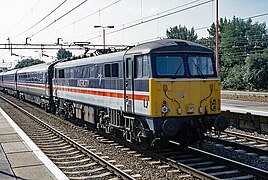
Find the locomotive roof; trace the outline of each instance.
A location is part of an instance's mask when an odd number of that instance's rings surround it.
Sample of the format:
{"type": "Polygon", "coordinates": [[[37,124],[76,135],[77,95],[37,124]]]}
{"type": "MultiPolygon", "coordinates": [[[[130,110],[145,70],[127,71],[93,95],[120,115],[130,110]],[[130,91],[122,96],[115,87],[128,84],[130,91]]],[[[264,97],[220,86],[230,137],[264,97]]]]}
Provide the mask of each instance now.
{"type": "Polygon", "coordinates": [[[125,51],[120,51],[122,52],[118,52],[107,54],[91,57],[90,57],[79,59],[63,62],[61,62],[55,65],[55,68],[63,68],[70,67],[81,66],[89,64],[96,64],[105,62],[109,61],[108,62],[122,61],[125,53],[125,51]]]}
{"type": "Polygon", "coordinates": [[[157,53],[162,52],[162,53],[169,52],[191,52],[208,53],[212,53],[214,52],[210,49],[206,47],[196,43],[188,41],[176,39],[165,39],[163,40],[158,40],[141,44],[134,47],[126,51],[123,51],[114,53],[106,54],[98,56],[90,57],[85,58],[62,62],[57,63],[55,66],[57,68],[62,68],[80,66],[86,65],[90,63],[94,64],[106,62],[112,62],[119,61],[123,60],[124,55],[139,54],[157,53]]]}
{"type": "Polygon", "coordinates": [[[211,53],[213,53],[214,52],[210,49],[204,46],[190,41],[175,39],[164,39],[162,40],[158,40],[144,43],[136,46],[127,51],[126,54],[146,54],[150,53],[167,52],[183,52],[181,51],[192,52],[211,53]]]}

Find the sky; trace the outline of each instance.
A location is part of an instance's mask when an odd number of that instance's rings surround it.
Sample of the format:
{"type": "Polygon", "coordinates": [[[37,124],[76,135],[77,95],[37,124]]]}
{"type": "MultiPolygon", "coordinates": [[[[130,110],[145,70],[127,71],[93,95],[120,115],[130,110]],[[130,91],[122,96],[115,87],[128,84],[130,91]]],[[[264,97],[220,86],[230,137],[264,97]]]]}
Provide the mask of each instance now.
{"type": "MultiPolygon", "coordinates": [[[[199,38],[208,36],[207,29],[215,20],[215,10],[216,2],[212,0],[97,0],[0,0],[0,44],[8,44],[8,37],[11,43],[26,43],[26,38],[30,37],[27,42],[39,44],[52,44],[56,43],[57,39],[61,38],[61,43],[68,44],[75,42],[90,42],[95,45],[103,45],[102,28],[93,28],[97,25],[104,26],[113,26],[115,28],[105,29],[105,44],[135,45],[140,43],[165,37],[166,30],[172,27],[180,25],[185,26],[188,28],[194,27],[199,38]]],[[[219,0],[219,17],[226,17],[230,19],[234,16],[241,18],[246,18],[261,14],[268,13],[268,0],[219,0]]],[[[13,50],[13,53],[20,55],[20,57],[12,56],[9,50],[4,50],[0,49],[0,66],[14,66],[19,59],[27,57],[37,58],[46,61],[52,61],[52,57],[56,55],[57,50],[45,50],[45,53],[51,57],[42,57],[41,50],[13,50]]],[[[252,18],[253,22],[268,22],[268,15],[256,18],[252,18]]],[[[72,53],[76,55],[82,54],[82,51],[73,51],[72,53]]]]}

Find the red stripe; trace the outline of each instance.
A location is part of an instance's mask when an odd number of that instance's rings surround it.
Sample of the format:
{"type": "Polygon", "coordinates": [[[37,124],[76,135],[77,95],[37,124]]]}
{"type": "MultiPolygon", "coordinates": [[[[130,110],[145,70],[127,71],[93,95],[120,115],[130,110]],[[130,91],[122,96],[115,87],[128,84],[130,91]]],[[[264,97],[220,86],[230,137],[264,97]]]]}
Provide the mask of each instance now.
{"type": "MultiPolygon", "coordinates": [[[[56,87],[52,88],[55,90],[59,90],[69,92],[84,94],[88,94],[102,96],[107,97],[124,98],[124,94],[123,93],[109,92],[96,91],[83,89],[78,89],[62,87],[56,87]]],[[[128,94],[127,93],[128,99],[141,100],[145,100],[143,99],[149,100],[150,97],[147,95],[140,95],[134,94],[134,98],[132,98],[132,94],[128,94]]],[[[21,86],[41,88],[49,89],[50,85],[42,86],[34,84],[19,84],[18,82],[18,86],[21,86]]],[[[16,84],[13,82],[2,82],[5,84],[16,84]]]]}
{"type": "Polygon", "coordinates": [[[16,85],[21,86],[31,87],[42,88],[49,89],[50,86],[48,85],[40,86],[42,85],[32,84],[23,84],[19,83],[16,85]]]}
{"type": "Polygon", "coordinates": [[[15,85],[17,83],[13,82],[3,82],[3,84],[15,85]]]}
{"type": "MultiPolygon", "coordinates": [[[[62,87],[56,87],[53,89],[63,91],[76,93],[87,94],[95,95],[108,97],[123,98],[124,98],[124,94],[123,93],[109,92],[95,91],[83,89],[78,89],[62,87]]],[[[149,100],[149,96],[147,95],[134,95],[134,99],[137,100],[142,100],[146,99],[149,100]]],[[[127,94],[127,95],[129,99],[133,99],[132,96],[132,94],[127,94]]]]}

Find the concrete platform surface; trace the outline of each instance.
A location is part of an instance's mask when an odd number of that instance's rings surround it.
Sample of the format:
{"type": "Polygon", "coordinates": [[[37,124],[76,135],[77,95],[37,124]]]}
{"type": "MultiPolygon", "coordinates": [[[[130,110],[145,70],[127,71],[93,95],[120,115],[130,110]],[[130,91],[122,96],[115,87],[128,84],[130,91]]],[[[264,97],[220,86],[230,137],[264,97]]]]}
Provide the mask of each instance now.
{"type": "Polygon", "coordinates": [[[247,114],[245,113],[250,113],[253,115],[257,115],[261,116],[268,117],[268,103],[260,102],[256,102],[244,101],[234,100],[222,99],[221,103],[221,107],[222,111],[228,111],[238,113],[242,113],[247,114]]]}
{"type": "Polygon", "coordinates": [[[18,179],[25,180],[52,180],[56,179],[65,180],[69,178],[44,154],[27,135],[23,132],[11,118],[0,108],[0,180],[14,180],[18,179]]]}

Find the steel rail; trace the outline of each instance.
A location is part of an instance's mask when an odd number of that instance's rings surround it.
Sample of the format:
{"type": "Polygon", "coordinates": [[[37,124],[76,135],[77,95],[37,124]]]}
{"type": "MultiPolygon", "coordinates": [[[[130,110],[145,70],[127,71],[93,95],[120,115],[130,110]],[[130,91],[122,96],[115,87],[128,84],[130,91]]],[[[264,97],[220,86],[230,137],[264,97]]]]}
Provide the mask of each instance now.
{"type": "Polygon", "coordinates": [[[38,123],[39,123],[47,128],[70,143],[76,147],[83,152],[87,154],[93,158],[96,161],[103,165],[108,169],[118,176],[120,178],[128,180],[136,180],[132,176],[126,173],[122,170],[113,165],[92,152],[73,140],[62,133],[49,125],[37,117],[25,110],[9,100],[1,96],[0,97],[0,98],[11,104],[13,106],[21,111],[26,115],[31,118],[38,123]]]}
{"type": "Polygon", "coordinates": [[[227,165],[236,169],[238,169],[245,172],[249,173],[257,177],[265,179],[268,177],[268,171],[266,171],[262,169],[258,168],[242,163],[226,158],[210,153],[197,149],[193,147],[189,147],[189,150],[204,157],[204,158],[208,158],[212,160],[220,163],[224,163],[224,165],[227,165]]]}
{"type": "Polygon", "coordinates": [[[163,156],[152,151],[143,149],[134,144],[127,142],[119,138],[115,138],[115,141],[120,144],[126,145],[128,147],[137,151],[138,152],[148,156],[152,157],[161,161],[168,164],[171,167],[178,169],[195,177],[200,179],[209,180],[217,180],[218,178],[204,172],[198,170],[186,165],[169,158],[167,158],[163,156]]]}
{"type": "Polygon", "coordinates": [[[257,137],[253,137],[245,134],[240,134],[235,132],[229,131],[225,131],[220,134],[221,135],[226,135],[227,137],[213,137],[210,135],[206,135],[205,138],[206,140],[219,143],[224,145],[226,146],[230,146],[235,147],[240,149],[245,150],[249,152],[255,153],[259,155],[261,155],[268,156],[268,150],[266,150],[265,148],[257,147],[253,146],[255,145],[247,145],[247,142],[245,141],[252,141],[261,144],[266,144],[266,147],[268,147],[268,139],[261,138],[257,137]],[[243,139],[247,140],[242,142],[246,142],[243,144],[235,140],[241,140],[239,139],[243,139]],[[238,138],[229,140],[228,137],[233,137],[238,138]]]}
{"type": "Polygon", "coordinates": [[[228,135],[229,135],[229,134],[233,136],[235,136],[241,138],[245,138],[246,140],[250,140],[255,141],[259,143],[267,144],[268,146],[268,137],[267,139],[265,138],[257,137],[245,134],[243,134],[227,130],[223,131],[225,132],[220,132],[228,135]]]}

